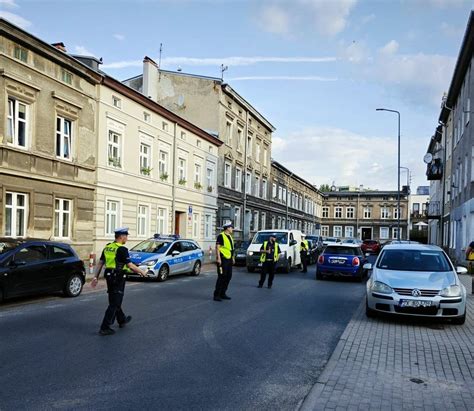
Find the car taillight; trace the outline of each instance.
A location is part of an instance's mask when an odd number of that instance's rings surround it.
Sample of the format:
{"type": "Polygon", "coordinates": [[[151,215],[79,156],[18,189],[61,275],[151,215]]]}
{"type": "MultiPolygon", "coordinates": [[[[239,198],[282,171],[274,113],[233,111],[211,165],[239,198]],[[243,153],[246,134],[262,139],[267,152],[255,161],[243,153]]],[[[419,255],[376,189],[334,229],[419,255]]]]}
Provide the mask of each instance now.
{"type": "Polygon", "coordinates": [[[359,266],[360,264],[360,259],[358,257],[354,257],[352,261],[352,266],[359,266]]]}
{"type": "Polygon", "coordinates": [[[318,263],[321,264],[325,263],[324,262],[324,256],[322,255],[320,255],[318,259],[318,263]]]}

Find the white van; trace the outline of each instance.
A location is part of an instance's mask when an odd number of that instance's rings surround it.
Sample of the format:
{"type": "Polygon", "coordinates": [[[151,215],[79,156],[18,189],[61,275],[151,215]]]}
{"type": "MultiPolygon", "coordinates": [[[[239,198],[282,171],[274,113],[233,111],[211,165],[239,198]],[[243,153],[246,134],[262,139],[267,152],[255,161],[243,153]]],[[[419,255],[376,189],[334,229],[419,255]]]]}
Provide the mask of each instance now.
{"type": "Polygon", "coordinates": [[[275,229],[273,230],[262,230],[257,232],[254,236],[247,250],[246,264],[248,272],[254,272],[257,268],[261,268],[262,265],[260,261],[261,252],[260,250],[264,242],[269,240],[270,235],[275,235],[280,251],[279,258],[275,269],[282,268],[284,272],[289,273],[291,269],[300,265],[301,264],[300,251],[300,246],[303,236],[302,232],[298,230],[293,230],[275,229]]]}

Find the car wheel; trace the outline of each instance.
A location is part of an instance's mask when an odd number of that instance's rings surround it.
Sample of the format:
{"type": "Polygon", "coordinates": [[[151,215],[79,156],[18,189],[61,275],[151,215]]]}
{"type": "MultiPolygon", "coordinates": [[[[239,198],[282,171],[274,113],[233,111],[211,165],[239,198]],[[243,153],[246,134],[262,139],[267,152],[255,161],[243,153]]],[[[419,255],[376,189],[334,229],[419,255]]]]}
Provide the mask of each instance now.
{"type": "Polygon", "coordinates": [[[194,265],[194,266],[193,270],[191,274],[194,276],[199,276],[201,271],[201,263],[200,261],[196,261],[194,265]]]}
{"type": "Polygon", "coordinates": [[[2,288],[0,288],[0,303],[2,303],[4,299],[4,292],[2,288]]]}
{"type": "Polygon", "coordinates": [[[168,279],[169,275],[169,269],[168,265],[164,264],[165,265],[162,265],[159,271],[157,276],[157,280],[160,282],[166,281],[168,279]]]}
{"type": "Polygon", "coordinates": [[[366,316],[369,318],[375,318],[376,316],[376,311],[368,307],[368,303],[366,298],[366,316]]]}
{"type": "Polygon", "coordinates": [[[253,273],[255,272],[255,268],[253,267],[247,266],[247,270],[249,273],[253,273]]]}
{"type": "Polygon", "coordinates": [[[461,325],[465,323],[466,317],[466,311],[461,317],[453,318],[452,320],[452,324],[459,325],[461,325]]]}
{"type": "Polygon", "coordinates": [[[284,272],[288,274],[289,273],[290,273],[292,265],[291,267],[291,258],[288,258],[286,262],[286,264],[284,268],[284,272]]]}
{"type": "Polygon", "coordinates": [[[67,297],[76,297],[80,295],[82,291],[83,285],[82,277],[81,276],[77,274],[73,274],[67,281],[65,285],[64,292],[67,297]]]}

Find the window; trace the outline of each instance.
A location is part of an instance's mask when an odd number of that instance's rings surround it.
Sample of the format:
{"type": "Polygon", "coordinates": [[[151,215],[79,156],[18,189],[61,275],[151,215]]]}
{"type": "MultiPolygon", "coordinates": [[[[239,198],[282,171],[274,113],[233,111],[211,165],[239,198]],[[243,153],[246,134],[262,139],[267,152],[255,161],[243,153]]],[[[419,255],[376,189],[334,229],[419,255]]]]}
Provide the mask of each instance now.
{"type": "Polygon", "coordinates": [[[260,159],[261,150],[260,152],[260,145],[258,142],[256,145],[255,158],[257,162],[258,162],[262,161],[260,159]]]}
{"type": "Polygon", "coordinates": [[[283,188],[282,195],[282,202],[286,204],[287,200],[287,192],[286,188],[283,188]]]}
{"type": "Polygon", "coordinates": [[[266,179],[263,179],[262,182],[262,197],[263,199],[267,199],[268,197],[267,191],[268,189],[268,184],[266,179]]]}
{"type": "Polygon", "coordinates": [[[158,208],[157,217],[157,232],[161,234],[166,234],[168,233],[167,222],[167,210],[164,208],[158,208]]]}
{"type": "Polygon", "coordinates": [[[266,166],[268,165],[268,149],[265,147],[263,151],[263,165],[266,166]]]}
{"type": "Polygon", "coordinates": [[[249,135],[247,138],[247,146],[246,150],[247,152],[247,156],[251,156],[252,154],[252,137],[249,135]]]}
{"type": "Polygon", "coordinates": [[[239,191],[240,193],[242,190],[242,170],[238,168],[236,168],[235,181],[235,190],[239,191]]]}
{"type": "Polygon", "coordinates": [[[105,235],[113,235],[116,228],[119,227],[120,221],[119,222],[120,216],[120,202],[112,200],[106,200],[106,226],[105,235]]]}
{"type": "Polygon", "coordinates": [[[201,148],[201,144],[202,145],[200,140],[198,138],[196,141],[196,146],[199,148],[201,148]]]}
{"type": "Polygon", "coordinates": [[[226,122],[226,128],[225,141],[227,145],[232,145],[232,123],[228,122],[226,122]]]}
{"type": "Polygon", "coordinates": [[[145,122],[150,123],[151,123],[151,117],[150,113],[144,112],[143,114],[143,118],[145,122]]]}
{"type": "Polygon", "coordinates": [[[246,172],[245,190],[246,194],[251,194],[251,190],[252,176],[250,172],[246,172]]]}
{"type": "Polygon", "coordinates": [[[72,122],[69,120],[62,117],[58,116],[56,120],[56,156],[60,158],[71,160],[72,158],[71,150],[72,144],[72,122]]]}
{"type": "Polygon", "coordinates": [[[241,229],[241,217],[242,213],[241,212],[241,208],[239,207],[235,207],[234,224],[236,229],[241,229]]]}
{"type": "Polygon", "coordinates": [[[342,218],[343,208],[341,207],[335,207],[334,216],[334,218],[342,218]]]}
{"type": "MultiPolygon", "coordinates": [[[[162,123],[162,130],[166,132],[168,132],[168,123],[164,121],[162,123]]],[[[183,140],[183,133],[181,133],[181,137],[183,140]]]]}
{"type": "Polygon", "coordinates": [[[202,187],[202,173],[201,169],[202,169],[201,165],[197,163],[195,163],[194,168],[194,183],[196,188],[200,188],[201,185],[202,187]]]}
{"type": "Polygon", "coordinates": [[[119,109],[123,108],[122,107],[122,103],[121,99],[115,96],[112,96],[112,102],[113,106],[119,109]]]}
{"type": "Polygon", "coordinates": [[[259,213],[258,211],[254,211],[253,218],[253,230],[258,231],[259,229],[259,213]]]}
{"type": "Polygon", "coordinates": [[[199,214],[197,213],[193,213],[192,217],[193,227],[193,236],[196,240],[197,239],[200,237],[200,225],[199,214]]]}
{"type": "MultiPolygon", "coordinates": [[[[393,217],[394,219],[398,219],[398,207],[395,207],[393,211],[393,217]]],[[[403,212],[400,208],[400,218],[403,218],[403,212]]]]}
{"type": "Polygon", "coordinates": [[[254,191],[254,196],[259,197],[260,197],[260,181],[259,177],[256,176],[255,178],[254,191]]]}
{"type": "MultiPolygon", "coordinates": [[[[180,136],[181,140],[186,141],[186,133],[183,131],[181,131],[180,136]]],[[[167,131],[167,129],[165,130],[165,128],[162,129],[164,130],[167,131]]],[[[166,128],[167,126],[167,124],[165,123],[162,124],[166,124],[166,128]]]]}
{"type": "Polygon", "coordinates": [[[388,207],[382,207],[381,210],[381,219],[388,219],[390,215],[388,207]]]}
{"type": "Polygon", "coordinates": [[[205,214],[204,219],[204,235],[205,239],[212,239],[212,215],[208,214],[205,214]]]}
{"type": "Polygon", "coordinates": [[[213,168],[208,166],[206,170],[207,188],[209,193],[210,192],[211,192],[213,187],[214,175],[213,177],[214,171],[214,169],[213,168]]]}
{"type": "Polygon", "coordinates": [[[470,119],[470,98],[467,98],[466,103],[466,110],[465,108],[466,114],[465,112],[466,116],[465,124],[467,125],[469,123],[470,119]]]}
{"type": "Polygon", "coordinates": [[[17,45],[15,45],[14,48],[14,57],[17,59],[22,61],[26,63],[28,59],[28,50],[27,50],[24,48],[17,45]]]}
{"type": "Polygon", "coordinates": [[[322,218],[329,218],[329,207],[322,207],[322,218]]]}
{"type": "Polygon", "coordinates": [[[7,129],[7,142],[18,147],[27,148],[28,144],[28,133],[29,135],[28,126],[28,105],[17,100],[9,97],[8,102],[7,129]]]}
{"type": "Polygon", "coordinates": [[[243,144],[243,140],[242,142],[243,137],[243,133],[242,129],[238,129],[237,132],[237,150],[238,152],[242,152],[243,144]]]}
{"type": "Polygon", "coordinates": [[[231,164],[229,163],[225,163],[224,168],[224,186],[228,188],[231,188],[231,164]]]}
{"type": "Polygon", "coordinates": [[[180,183],[184,184],[186,181],[186,160],[182,158],[179,158],[178,161],[178,178],[180,183]]]}
{"type": "Polygon", "coordinates": [[[137,222],[137,234],[139,237],[143,237],[148,236],[148,231],[149,211],[149,207],[146,205],[138,205],[137,222]]]}
{"type": "Polygon", "coordinates": [[[379,234],[380,239],[389,239],[389,227],[380,227],[380,236],[379,234]]]}
{"type": "Polygon", "coordinates": [[[160,179],[165,180],[167,179],[168,173],[168,153],[165,151],[160,150],[159,155],[159,167],[160,179]]]}
{"type": "Polygon", "coordinates": [[[71,85],[72,83],[73,74],[68,71],[63,69],[61,71],[61,80],[66,83],[71,85]]]}
{"type": "Polygon", "coordinates": [[[275,223],[275,216],[272,216],[271,219],[271,229],[275,229],[276,228],[275,223]]]}
{"type": "Polygon", "coordinates": [[[338,238],[342,237],[342,226],[334,226],[333,229],[333,236],[338,238]]]}
{"type": "Polygon", "coordinates": [[[73,253],[69,250],[58,246],[53,246],[52,248],[51,259],[60,259],[65,258],[74,257],[73,253]]]}
{"type": "MultiPolygon", "coordinates": [[[[398,229],[397,227],[393,227],[392,230],[392,239],[397,239],[398,237],[397,235],[398,229]]],[[[400,228],[400,240],[402,237],[402,228],[400,228]]]]}
{"type": "Polygon", "coordinates": [[[283,190],[282,186],[279,186],[278,189],[278,198],[280,202],[283,202],[283,190]]]}
{"type": "Polygon", "coordinates": [[[109,131],[108,138],[108,165],[118,168],[121,168],[121,135],[118,133],[113,131],[109,131]]]}
{"type": "MultiPolygon", "coordinates": [[[[272,186],[272,198],[276,198],[277,196],[277,187],[275,183],[273,183],[272,186]]],[[[473,156],[474,158],[474,155],[473,156]]]]}
{"type": "Polygon", "coordinates": [[[349,219],[353,219],[354,217],[354,207],[347,207],[346,210],[346,218],[349,219]]]}
{"type": "Polygon", "coordinates": [[[15,254],[14,259],[17,261],[23,261],[26,263],[34,263],[47,260],[47,249],[44,245],[38,246],[39,245],[34,245],[23,248],[15,254]]]}
{"type": "Polygon", "coordinates": [[[364,207],[363,212],[363,218],[366,219],[370,219],[372,214],[372,209],[369,207],[364,207]]]}
{"type": "Polygon", "coordinates": [[[59,238],[70,238],[71,232],[71,214],[72,206],[71,208],[72,201],[66,199],[57,198],[55,201],[55,208],[54,231],[54,237],[59,238]]]}
{"type": "Polygon", "coordinates": [[[148,144],[141,143],[140,146],[140,173],[143,175],[147,175],[148,177],[151,173],[151,148],[148,144]]]}
{"type": "Polygon", "coordinates": [[[321,226],[321,236],[328,237],[329,235],[329,226],[321,226]]]}
{"type": "Polygon", "coordinates": [[[266,229],[266,213],[262,212],[261,217],[261,228],[262,230],[266,229]]]}
{"type": "Polygon", "coordinates": [[[28,216],[27,201],[27,195],[13,192],[6,192],[5,211],[5,235],[9,237],[24,237],[26,234],[26,229],[28,216]]]}
{"type": "Polygon", "coordinates": [[[345,226],[345,238],[353,238],[354,236],[354,227],[352,226],[345,226]]]}

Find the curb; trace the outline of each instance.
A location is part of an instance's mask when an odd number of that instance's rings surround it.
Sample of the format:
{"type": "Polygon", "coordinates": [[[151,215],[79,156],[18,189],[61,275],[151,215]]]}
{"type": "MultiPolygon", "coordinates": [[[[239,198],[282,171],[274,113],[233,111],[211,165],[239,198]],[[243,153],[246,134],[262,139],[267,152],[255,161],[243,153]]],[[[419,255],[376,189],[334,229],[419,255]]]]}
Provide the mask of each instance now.
{"type": "Polygon", "coordinates": [[[355,317],[359,315],[360,310],[363,310],[365,303],[365,295],[364,297],[352,316],[342,334],[335,348],[318,379],[300,405],[297,409],[300,411],[311,411],[315,409],[314,404],[324,389],[332,372],[337,364],[346,342],[348,335],[353,327],[353,321],[355,317]]]}

